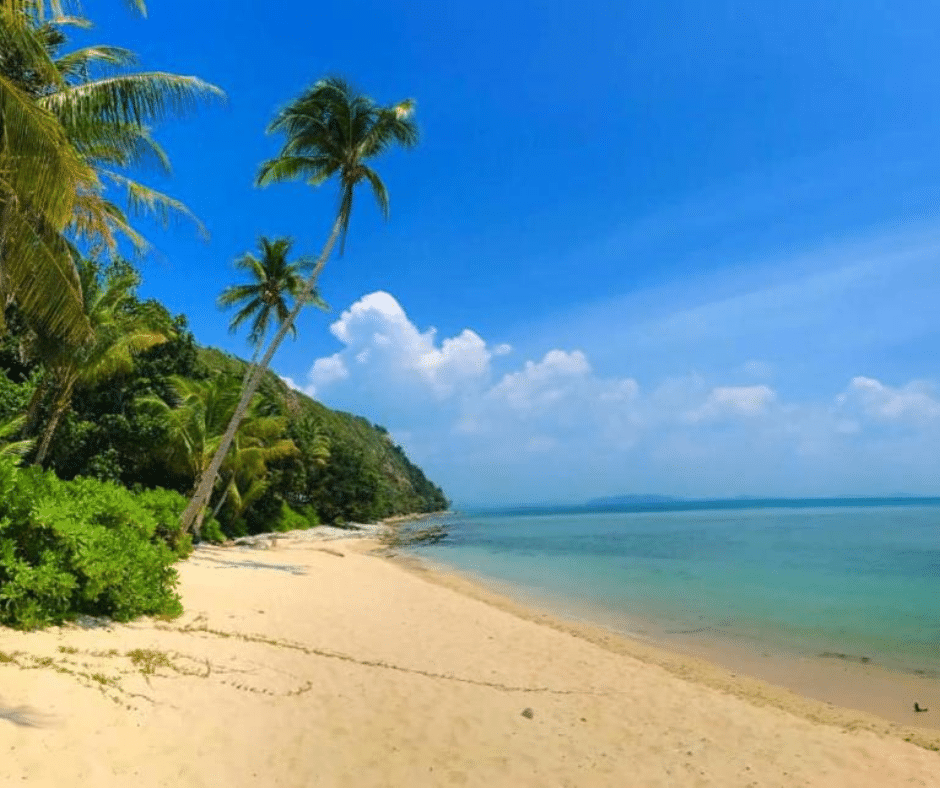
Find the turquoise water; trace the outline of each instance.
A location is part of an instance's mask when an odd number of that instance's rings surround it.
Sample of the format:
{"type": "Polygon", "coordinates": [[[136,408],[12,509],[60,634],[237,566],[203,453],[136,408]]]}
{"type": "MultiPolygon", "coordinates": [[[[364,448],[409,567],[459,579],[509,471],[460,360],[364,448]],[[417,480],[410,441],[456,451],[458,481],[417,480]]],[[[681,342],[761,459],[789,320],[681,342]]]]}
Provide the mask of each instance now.
{"type": "Polygon", "coordinates": [[[605,623],[653,621],[661,634],[703,632],[744,643],[808,654],[843,654],[894,667],[940,675],[940,499],[880,501],[763,501],[665,505],[614,511],[554,510],[472,513],[448,517],[449,535],[442,543],[412,549],[419,556],[489,580],[511,584],[527,595],[556,603],[605,623]]]}

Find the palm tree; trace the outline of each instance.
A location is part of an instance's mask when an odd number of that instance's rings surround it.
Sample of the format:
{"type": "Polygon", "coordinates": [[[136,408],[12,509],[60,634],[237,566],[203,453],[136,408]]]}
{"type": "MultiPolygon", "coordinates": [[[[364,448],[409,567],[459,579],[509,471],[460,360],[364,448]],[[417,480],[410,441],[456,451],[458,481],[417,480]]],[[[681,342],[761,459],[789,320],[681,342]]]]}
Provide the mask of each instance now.
{"type": "Polygon", "coordinates": [[[299,449],[293,441],[283,437],[287,424],[287,419],[282,417],[268,417],[243,422],[234,445],[221,469],[220,477],[227,477],[228,481],[225,485],[213,511],[215,517],[226,502],[233,521],[243,518],[252,505],[260,499],[270,486],[267,463],[300,455],[299,449]]]}
{"type": "MultiPolygon", "coordinates": [[[[247,272],[254,281],[248,284],[234,285],[226,289],[218,298],[219,308],[241,307],[229,323],[230,332],[234,333],[245,321],[252,319],[248,342],[255,348],[249,374],[264,343],[272,316],[281,325],[290,314],[290,299],[298,296],[304,285],[303,273],[309,271],[313,264],[309,258],[303,257],[291,263],[287,259],[293,245],[292,238],[282,237],[271,240],[262,235],[258,241],[259,257],[247,252],[235,261],[236,267],[247,272]]],[[[325,306],[314,292],[309,299],[321,306],[325,306]]],[[[296,338],[296,328],[291,325],[291,332],[296,338]]]]}
{"type": "Polygon", "coordinates": [[[125,193],[128,212],[134,214],[147,213],[166,226],[174,215],[193,219],[201,233],[206,233],[201,224],[185,205],[128,177],[126,171],[142,164],[154,165],[165,173],[171,172],[168,157],[151,135],[148,124],[193,110],[202,99],[222,98],[224,94],[218,88],[193,77],[157,72],[126,73],[126,69],[136,63],[135,53],[122,48],[104,45],[89,46],[60,56],[58,52],[66,40],[60,29],[68,25],[86,26],[85,19],[68,18],[57,21],[45,38],[50,60],[60,76],[58,83],[47,87],[36,101],[58,119],[72,145],[93,168],[97,177],[96,188],[79,193],[69,227],[72,236],[89,244],[95,252],[115,249],[117,234],[125,235],[140,251],[146,249],[147,243],[130,225],[126,212],[108,197],[108,185],[114,186],[125,193]]]}
{"type": "Polygon", "coordinates": [[[94,186],[95,171],[69,142],[64,129],[51,112],[37,104],[34,83],[53,84],[60,79],[41,38],[36,17],[44,9],[37,4],[13,0],[0,0],[0,290],[5,302],[15,295],[20,307],[47,331],[57,331],[73,338],[87,334],[76,270],[61,235],[70,221],[78,195],[94,186]]]}
{"type": "Polygon", "coordinates": [[[386,107],[377,105],[371,98],[357,94],[343,79],[332,77],[317,82],[278,114],[269,127],[269,132],[285,133],[287,139],[278,157],[262,164],[258,178],[259,185],[301,178],[316,187],[337,176],[339,188],[339,206],[330,235],[291,311],[274,336],[262,359],[246,382],[241,399],[211,465],[184,512],[181,521],[184,533],[192,527],[198,538],[203,512],[211,494],[216,476],[250,401],[282,340],[293,327],[297,316],[313,292],[319,276],[339,238],[345,239],[349,225],[355,190],[363,181],[368,182],[383,215],[387,218],[389,209],[388,193],[377,173],[366,163],[397,145],[410,149],[418,142],[418,129],[411,116],[415,105],[411,99],[386,107]]]}
{"type": "MultiPolygon", "coordinates": [[[[154,72],[139,74],[111,73],[133,63],[133,54],[117,47],[93,46],[61,56],[57,52],[65,40],[61,27],[68,25],[88,26],[83,20],[62,16],[61,0],[0,0],[0,294],[8,301],[14,299],[42,330],[74,339],[87,335],[90,329],[83,316],[74,242],[84,242],[91,251],[114,250],[117,232],[125,235],[140,248],[145,241],[131,228],[125,213],[105,195],[108,182],[126,191],[130,211],[149,211],[165,221],[174,210],[186,214],[185,206],[127,178],[123,170],[148,159],[166,167],[166,156],[149,135],[148,124],[187,110],[206,97],[222,96],[221,90],[194,78],[154,72]]],[[[143,12],[143,2],[132,0],[131,4],[143,12]]]]}
{"type": "MultiPolygon", "coordinates": [[[[234,378],[222,376],[203,381],[180,378],[173,379],[174,403],[168,404],[156,396],[142,397],[137,404],[139,408],[156,414],[167,424],[167,439],[162,448],[165,461],[173,472],[192,480],[193,490],[203,480],[219,447],[224,432],[238,403],[240,389],[234,378]]],[[[292,440],[283,437],[287,419],[280,417],[259,416],[256,412],[258,401],[256,397],[221,467],[227,480],[219,505],[234,494],[238,506],[244,511],[252,501],[243,501],[244,494],[263,492],[266,488],[267,462],[296,455],[298,450],[292,440]]]]}
{"type": "Polygon", "coordinates": [[[103,282],[96,264],[84,260],[79,266],[79,278],[85,317],[91,328],[91,335],[81,343],[64,343],[59,338],[37,333],[33,339],[31,353],[42,360],[46,369],[45,378],[34,396],[34,406],[46,393],[52,396],[51,414],[44,427],[34,464],[40,465],[44,462],[61,418],[68,411],[75,388],[95,386],[119,374],[132,371],[136,354],[167,341],[172,328],[157,311],[137,302],[134,291],[140,279],[130,267],[118,266],[106,273],[103,282]]]}

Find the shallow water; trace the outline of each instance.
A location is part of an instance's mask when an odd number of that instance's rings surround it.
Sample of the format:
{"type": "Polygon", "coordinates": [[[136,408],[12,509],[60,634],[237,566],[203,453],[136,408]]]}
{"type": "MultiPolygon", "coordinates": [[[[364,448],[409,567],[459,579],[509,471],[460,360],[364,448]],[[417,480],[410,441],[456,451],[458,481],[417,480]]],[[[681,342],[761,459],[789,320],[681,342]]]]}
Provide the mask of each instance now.
{"type": "Polygon", "coordinates": [[[652,634],[680,634],[701,631],[722,639],[801,654],[841,656],[940,677],[940,500],[900,500],[858,502],[733,502],[650,507],[654,510],[499,512],[471,513],[448,517],[449,537],[438,544],[412,548],[419,556],[492,581],[511,584],[527,595],[605,623],[634,629],[637,621],[653,622],[652,634]]]}

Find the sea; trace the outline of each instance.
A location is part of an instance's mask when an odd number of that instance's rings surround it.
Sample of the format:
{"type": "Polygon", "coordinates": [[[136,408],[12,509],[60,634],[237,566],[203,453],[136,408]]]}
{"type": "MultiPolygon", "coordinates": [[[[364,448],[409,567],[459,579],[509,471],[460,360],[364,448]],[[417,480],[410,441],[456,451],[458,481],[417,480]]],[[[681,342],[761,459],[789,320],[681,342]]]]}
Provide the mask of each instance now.
{"type": "Polygon", "coordinates": [[[940,679],[940,498],[749,500],[657,503],[606,507],[522,508],[464,512],[437,517],[447,534],[439,542],[411,546],[410,552],[433,565],[463,573],[530,603],[630,634],[661,640],[693,634],[758,650],[847,659],[940,679]]]}

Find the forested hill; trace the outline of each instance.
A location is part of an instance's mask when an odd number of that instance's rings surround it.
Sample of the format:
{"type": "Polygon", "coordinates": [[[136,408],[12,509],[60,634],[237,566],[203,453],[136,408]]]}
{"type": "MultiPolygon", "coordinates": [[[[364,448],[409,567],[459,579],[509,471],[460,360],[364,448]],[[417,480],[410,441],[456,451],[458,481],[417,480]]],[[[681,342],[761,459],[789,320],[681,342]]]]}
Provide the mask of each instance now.
{"type": "MultiPolygon", "coordinates": [[[[393,515],[442,511],[450,504],[440,487],[428,480],[423,471],[409,460],[401,447],[394,443],[386,429],[360,416],[330,409],[301,392],[291,389],[276,375],[268,371],[260,388],[263,399],[277,404],[277,412],[288,418],[288,432],[301,450],[305,473],[302,480],[298,478],[291,494],[291,502],[313,504],[324,523],[338,520],[369,521],[393,515]]],[[[199,348],[199,358],[207,369],[241,379],[249,366],[244,360],[213,348],[199,348]]]]}
{"type": "MultiPolygon", "coordinates": [[[[14,306],[5,311],[6,332],[0,343],[0,455],[18,441],[24,464],[41,464],[66,481],[80,476],[115,482],[131,490],[166,488],[188,496],[213,456],[240,395],[248,363],[222,351],[198,347],[182,316],[172,317],[159,302],[138,300],[132,287],[113,321],[121,327],[106,339],[108,364],[92,364],[93,358],[59,353],[57,343],[46,343],[21,320],[14,306]],[[113,359],[136,329],[140,336],[160,337],[121,366],[113,359]]],[[[219,538],[326,523],[373,521],[387,516],[447,509],[447,497],[404,454],[385,429],[354,415],[334,411],[288,387],[274,373],[267,373],[221,470],[211,499],[205,537],[219,538]]],[[[109,271],[98,274],[104,288],[116,275],[109,271]]]]}

